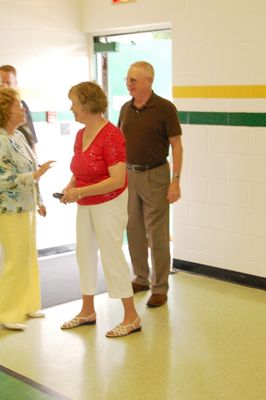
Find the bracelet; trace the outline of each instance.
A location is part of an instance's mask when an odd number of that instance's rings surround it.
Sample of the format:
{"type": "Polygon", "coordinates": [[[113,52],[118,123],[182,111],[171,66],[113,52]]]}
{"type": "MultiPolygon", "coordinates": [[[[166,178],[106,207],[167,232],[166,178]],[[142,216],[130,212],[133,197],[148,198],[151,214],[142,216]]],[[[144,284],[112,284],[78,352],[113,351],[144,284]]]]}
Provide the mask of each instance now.
{"type": "Polygon", "coordinates": [[[82,189],[78,188],[78,199],[79,201],[82,197],[81,194],[81,190],[82,189]]]}

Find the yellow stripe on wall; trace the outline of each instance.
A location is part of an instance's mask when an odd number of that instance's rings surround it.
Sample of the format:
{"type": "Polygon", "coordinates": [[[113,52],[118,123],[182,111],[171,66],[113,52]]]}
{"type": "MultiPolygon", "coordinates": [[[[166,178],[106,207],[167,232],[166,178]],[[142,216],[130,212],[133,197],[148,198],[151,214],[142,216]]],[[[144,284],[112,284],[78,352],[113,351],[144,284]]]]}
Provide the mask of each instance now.
{"type": "Polygon", "coordinates": [[[266,98],[266,85],[226,85],[222,86],[173,86],[173,97],[176,98],[250,98],[266,98]]]}

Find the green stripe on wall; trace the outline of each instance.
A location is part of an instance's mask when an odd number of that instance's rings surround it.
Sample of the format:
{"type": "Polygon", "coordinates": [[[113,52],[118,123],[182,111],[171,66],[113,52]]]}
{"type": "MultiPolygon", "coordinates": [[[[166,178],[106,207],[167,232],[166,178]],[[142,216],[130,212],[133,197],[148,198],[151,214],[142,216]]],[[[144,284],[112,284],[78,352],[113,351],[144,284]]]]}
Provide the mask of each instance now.
{"type": "MultiPolygon", "coordinates": [[[[56,113],[56,117],[57,121],[74,120],[74,117],[72,112],[68,111],[57,111],[56,113]]],[[[46,111],[42,111],[40,112],[31,112],[33,122],[46,122],[47,120],[47,113],[46,111]]]]}
{"type": "Polygon", "coordinates": [[[262,127],[266,127],[266,113],[237,113],[215,112],[193,112],[179,111],[179,117],[181,124],[210,125],[238,126],[262,127]]]}
{"type": "Polygon", "coordinates": [[[31,114],[33,122],[45,122],[46,120],[46,112],[31,112],[31,114]]]}

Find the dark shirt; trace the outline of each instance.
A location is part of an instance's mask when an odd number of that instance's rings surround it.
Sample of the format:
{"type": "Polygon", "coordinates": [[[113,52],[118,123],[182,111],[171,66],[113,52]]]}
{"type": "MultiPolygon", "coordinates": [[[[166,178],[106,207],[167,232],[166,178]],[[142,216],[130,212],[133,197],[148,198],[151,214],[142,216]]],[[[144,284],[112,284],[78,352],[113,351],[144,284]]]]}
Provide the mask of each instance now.
{"type": "Polygon", "coordinates": [[[126,142],[127,161],[132,164],[147,165],[155,165],[165,161],[169,153],[169,138],[182,134],[181,127],[179,122],[177,110],[174,104],[152,92],[152,95],[145,105],[139,109],[134,106],[134,98],[123,105],[121,109],[118,124],[125,136],[126,142]]]}
{"type": "Polygon", "coordinates": [[[33,123],[31,115],[29,108],[25,102],[25,101],[22,100],[22,103],[25,110],[26,118],[26,123],[22,125],[17,129],[22,132],[31,148],[34,147],[32,146],[38,142],[37,138],[33,123]]]}

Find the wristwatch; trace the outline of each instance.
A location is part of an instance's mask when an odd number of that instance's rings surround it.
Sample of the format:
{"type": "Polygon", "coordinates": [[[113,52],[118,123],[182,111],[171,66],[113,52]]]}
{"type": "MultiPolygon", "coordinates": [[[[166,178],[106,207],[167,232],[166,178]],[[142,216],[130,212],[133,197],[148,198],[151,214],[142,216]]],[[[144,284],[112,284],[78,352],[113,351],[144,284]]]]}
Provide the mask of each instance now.
{"type": "Polygon", "coordinates": [[[172,175],[172,179],[174,179],[179,180],[180,176],[179,173],[173,173],[172,175]]]}

